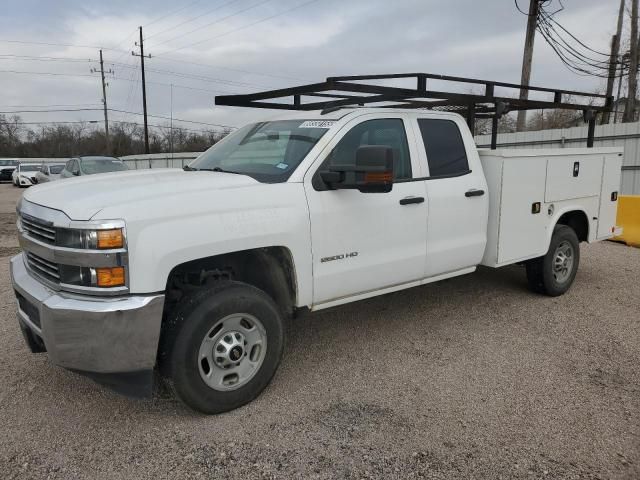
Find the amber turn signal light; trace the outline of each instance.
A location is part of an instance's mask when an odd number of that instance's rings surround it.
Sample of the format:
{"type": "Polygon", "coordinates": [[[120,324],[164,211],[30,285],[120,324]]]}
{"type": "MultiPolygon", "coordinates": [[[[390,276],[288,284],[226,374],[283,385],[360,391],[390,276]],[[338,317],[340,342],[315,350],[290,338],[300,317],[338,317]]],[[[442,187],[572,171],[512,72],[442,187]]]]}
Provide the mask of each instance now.
{"type": "Polygon", "coordinates": [[[124,267],[114,267],[110,268],[96,268],[97,285],[100,287],[110,287],[125,286],[125,274],[124,267]]]}
{"type": "Polygon", "coordinates": [[[364,181],[367,183],[372,183],[393,182],[393,172],[366,172],[364,176],[364,181]]]}
{"type": "Polygon", "coordinates": [[[124,245],[124,240],[123,236],[122,229],[113,229],[109,230],[97,230],[97,245],[99,249],[105,249],[122,248],[124,245]]]}

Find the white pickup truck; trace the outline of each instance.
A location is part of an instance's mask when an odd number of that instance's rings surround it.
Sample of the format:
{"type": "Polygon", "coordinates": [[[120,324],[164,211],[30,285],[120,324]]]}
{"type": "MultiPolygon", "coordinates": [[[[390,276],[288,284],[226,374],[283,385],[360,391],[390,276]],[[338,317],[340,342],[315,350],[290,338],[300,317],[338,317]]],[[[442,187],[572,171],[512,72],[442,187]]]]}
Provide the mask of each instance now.
{"type": "Polygon", "coordinates": [[[553,296],[565,293],[574,281],[580,258],[579,242],[597,242],[614,234],[622,155],[622,149],[478,150],[465,121],[457,114],[410,109],[348,108],[329,112],[292,112],[275,120],[246,125],[209,149],[185,168],[111,173],[38,186],[26,191],[17,207],[19,237],[23,252],[11,260],[11,275],[18,302],[18,321],[32,352],[47,351],[52,362],[133,395],[150,391],[154,370],[169,378],[178,396],[192,408],[207,413],[223,412],[249,402],[268,385],[278,366],[283,350],[286,319],[305,309],[313,311],[473,272],[480,265],[496,267],[518,263],[524,265],[531,290],[553,296]]]}

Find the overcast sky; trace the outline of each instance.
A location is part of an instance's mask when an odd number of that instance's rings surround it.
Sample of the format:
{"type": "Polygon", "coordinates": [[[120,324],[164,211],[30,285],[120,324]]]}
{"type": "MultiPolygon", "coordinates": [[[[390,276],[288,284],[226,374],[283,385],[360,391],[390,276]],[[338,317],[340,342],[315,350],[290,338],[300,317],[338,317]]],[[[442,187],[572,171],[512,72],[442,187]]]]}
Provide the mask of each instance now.
{"type": "MultiPolygon", "coordinates": [[[[235,126],[263,117],[270,112],[213,106],[215,94],[248,92],[323,80],[326,76],[421,71],[519,83],[526,17],[517,11],[512,0],[268,0],[82,0],[4,0],[0,24],[0,108],[2,112],[62,104],[61,108],[98,108],[102,94],[98,75],[90,73],[98,56],[97,46],[103,47],[107,67],[115,72],[110,76],[107,97],[110,108],[141,113],[142,109],[139,75],[139,58],[131,56],[139,25],[144,25],[145,51],[153,56],[147,61],[148,113],[169,117],[171,108],[169,84],[173,84],[173,117],[182,119],[235,126]],[[6,40],[75,45],[74,46],[13,44],[6,40]],[[18,59],[10,55],[51,57],[37,60],[18,59]],[[64,75],[40,75],[10,72],[38,72],[64,75]],[[54,59],[66,57],[67,63],[54,59]]],[[[608,52],[617,16],[618,0],[563,0],[564,8],[555,18],[596,51],[608,52]]],[[[592,90],[603,87],[602,80],[577,76],[566,69],[539,35],[534,54],[532,84],[569,89],[592,90]]],[[[21,113],[24,122],[103,119],[100,111],[21,113]]],[[[111,112],[112,120],[142,121],[140,116],[111,112]]],[[[182,123],[186,128],[207,128],[203,125],[182,123]]],[[[151,124],[166,124],[165,119],[151,118],[151,124]]],[[[524,9],[529,0],[518,0],[524,9]]]]}

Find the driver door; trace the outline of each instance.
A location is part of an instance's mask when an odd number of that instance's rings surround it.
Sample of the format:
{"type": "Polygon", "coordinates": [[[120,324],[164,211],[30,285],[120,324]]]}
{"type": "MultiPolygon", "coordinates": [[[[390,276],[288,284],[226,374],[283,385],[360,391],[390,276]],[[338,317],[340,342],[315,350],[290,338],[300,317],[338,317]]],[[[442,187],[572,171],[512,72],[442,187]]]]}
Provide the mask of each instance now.
{"type": "Polygon", "coordinates": [[[403,115],[392,115],[382,118],[371,115],[364,115],[351,121],[326,147],[317,163],[319,167],[305,179],[305,188],[310,214],[312,241],[314,291],[314,306],[330,303],[341,303],[341,299],[354,296],[365,298],[380,290],[393,291],[419,283],[425,274],[427,209],[425,182],[416,179],[422,176],[414,139],[408,136],[411,131],[403,115]],[[394,155],[394,183],[391,193],[362,193],[357,190],[345,189],[329,190],[320,178],[319,172],[331,165],[354,164],[357,148],[363,145],[384,145],[392,148],[394,155]]]}

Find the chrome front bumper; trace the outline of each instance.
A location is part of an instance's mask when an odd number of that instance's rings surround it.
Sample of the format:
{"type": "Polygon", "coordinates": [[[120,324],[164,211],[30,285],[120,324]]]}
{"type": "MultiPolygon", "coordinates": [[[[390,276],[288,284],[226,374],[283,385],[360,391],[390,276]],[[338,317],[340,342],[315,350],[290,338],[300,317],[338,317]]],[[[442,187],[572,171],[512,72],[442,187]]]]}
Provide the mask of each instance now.
{"type": "Polygon", "coordinates": [[[59,292],[50,289],[31,276],[25,266],[22,253],[11,259],[11,277],[18,301],[18,319],[28,344],[35,351],[34,347],[43,343],[52,362],[62,367],[89,374],[99,381],[102,375],[106,383],[113,383],[113,374],[135,374],[139,372],[151,374],[156,362],[164,300],[164,294],[137,296],[131,295],[120,297],[100,297],[59,292]]]}

